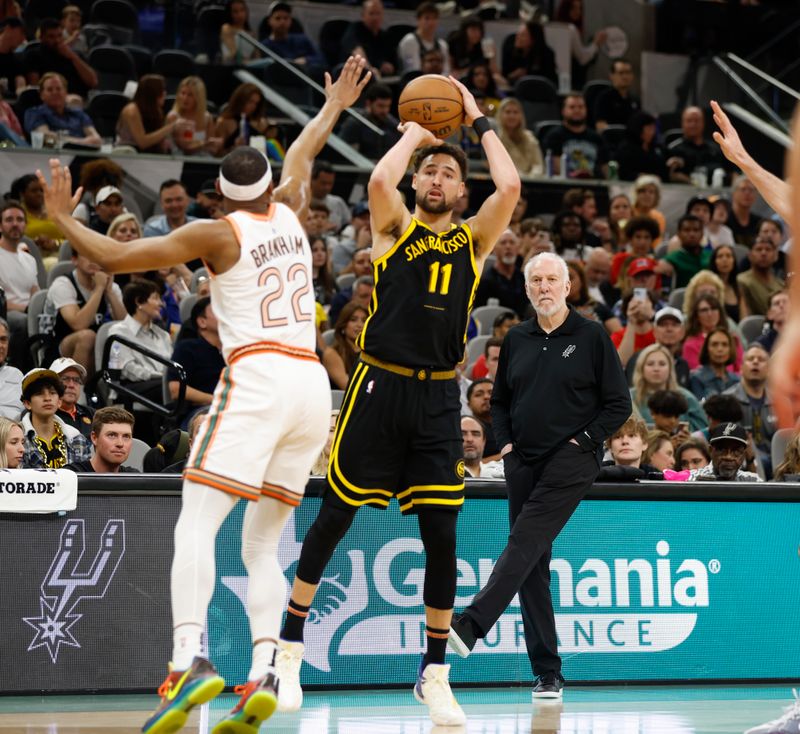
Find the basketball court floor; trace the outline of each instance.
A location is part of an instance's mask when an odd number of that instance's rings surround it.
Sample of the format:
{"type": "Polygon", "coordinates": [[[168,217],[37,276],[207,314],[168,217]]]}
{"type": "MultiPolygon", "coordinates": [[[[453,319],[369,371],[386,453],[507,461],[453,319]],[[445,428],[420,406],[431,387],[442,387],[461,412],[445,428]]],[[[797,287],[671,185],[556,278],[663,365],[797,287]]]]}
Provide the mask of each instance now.
{"type": "MultiPolygon", "coordinates": [[[[671,687],[569,687],[561,704],[531,704],[530,688],[457,689],[457,695],[468,716],[467,727],[434,727],[429,720],[425,707],[415,702],[410,691],[307,692],[302,712],[276,715],[262,726],[261,734],[539,734],[560,732],[564,734],[740,734],[748,727],[776,718],[792,699],[790,688],[767,686],[691,686],[671,687]]],[[[156,702],[155,696],[136,695],[0,697],[0,734],[135,734],[156,702]]],[[[234,695],[223,695],[201,710],[195,710],[185,733],[206,734],[235,702],[234,695]]]]}

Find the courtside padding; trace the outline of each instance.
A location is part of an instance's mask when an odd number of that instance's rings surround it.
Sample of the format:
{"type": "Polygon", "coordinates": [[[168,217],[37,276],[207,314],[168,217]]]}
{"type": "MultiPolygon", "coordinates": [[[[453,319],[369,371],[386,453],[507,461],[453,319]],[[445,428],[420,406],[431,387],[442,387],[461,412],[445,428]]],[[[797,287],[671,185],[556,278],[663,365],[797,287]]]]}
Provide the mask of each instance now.
{"type": "MultiPolygon", "coordinates": [[[[785,680],[797,678],[800,655],[800,486],[787,484],[753,485],[647,483],[639,485],[596,485],[555,544],[551,566],[553,595],[566,677],[572,681],[785,680]]],[[[180,479],[158,475],[106,477],[81,476],[78,509],[63,516],[0,515],[0,584],[4,622],[0,627],[0,671],[3,693],[153,690],[163,677],[171,647],[169,583],[173,528],[180,508],[180,479]]],[[[301,677],[306,685],[320,687],[407,685],[414,675],[424,640],[422,593],[424,558],[414,518],[402,518],[394,503],[387,512],[362,509],[327,570],[306,627],[307,653],[301,677]]],[[[241,503],[223,526],[216,545],[217,584],[209,615],[211,655],[230,685],[244,681],[249,663],[250,639],[244,609],[247,580],[238,544],[243,510],[241,503]]],[[[508,536],[507,509],[502,481],[468,481],[467,500],[459,519],[457,609],[463,608],[484,583],[508,536]]],[[[453,682],[474,684],[525,683],[531,679],[516,601],[467,661],[450,655],[453,682]]],[[[284,531],[279,556],[288,584],[293,575],[302,540],[319,507],[322,480],[311,479],[307,496],[284,531]]]]}

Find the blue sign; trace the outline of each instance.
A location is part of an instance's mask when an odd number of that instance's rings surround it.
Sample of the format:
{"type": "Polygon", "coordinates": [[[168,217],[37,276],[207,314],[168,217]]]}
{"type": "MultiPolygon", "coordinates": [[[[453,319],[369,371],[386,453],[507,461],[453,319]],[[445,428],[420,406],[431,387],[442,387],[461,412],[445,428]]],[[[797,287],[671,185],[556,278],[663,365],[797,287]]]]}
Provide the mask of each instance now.
{"type": "MultiPolygon", "coordinates": [[[[574,680],[756,679],[797,677],[800,657],[800,504],[770,502],[610,501],[593,500],[582,503],[556,542],[551,563],[552,591],[565,676],[574,680]]],[[[362,508],[326,570],[306,626],[306,654],[301,679],[307,685],[393,684],[411,681],[425,643],[423,601],[424,553],[415,518],[403,518],[394,504],[386,513],[362,508]]],[[[245,613],[247,577],[239,552],[243,502],[222,527],[217,543],[217,586],[209,614],[211,656],[228,682],[244,681],[249,667],[251,644],[245,613]]],[[[508,536],[507,503],[502,499],[472,499],[467,501],[458,523],[458,577],[456,610],[464,608],[487,580],[508,536]]],[[[450,655],[453,682],[500,682],[532,679],[516,600],[466,661],[450,655]]],[[[274,593],[287,597],[304,535],[319,510],[320,498],[306,498],[285,529],[278,556],[288,583],[274,593]]]]}

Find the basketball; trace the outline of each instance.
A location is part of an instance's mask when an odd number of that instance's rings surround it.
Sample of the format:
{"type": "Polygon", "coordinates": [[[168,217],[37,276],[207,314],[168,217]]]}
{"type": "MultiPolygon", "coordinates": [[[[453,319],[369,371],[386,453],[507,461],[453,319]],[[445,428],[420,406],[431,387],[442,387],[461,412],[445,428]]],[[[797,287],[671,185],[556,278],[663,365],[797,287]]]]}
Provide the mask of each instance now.
{"type": "Polygon", "coordinates": [[[430,74],[415,78],[405,86],[400,95],[398,106],[399,116],[402,122],[414,121],[433,133],[437,138],[444,139],[456,132],[463,122],[464,114],[461,92],[443,75],[430,74]]]}

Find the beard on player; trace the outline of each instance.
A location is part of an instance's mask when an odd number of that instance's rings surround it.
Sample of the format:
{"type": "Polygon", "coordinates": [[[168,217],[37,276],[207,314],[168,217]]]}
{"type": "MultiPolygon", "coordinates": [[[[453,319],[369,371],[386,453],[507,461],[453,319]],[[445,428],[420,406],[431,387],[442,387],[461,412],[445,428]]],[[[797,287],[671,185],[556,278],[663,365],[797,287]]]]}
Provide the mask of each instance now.
{"type": "Polygon", "coordinates": [[[424,193],[417,191],[415,201],[416,205],[428,214],[441,214],[452,211],[455,203],[455,198],[449,202],[444,192],[440,189],[430,189],[424,193]],[[440,196],[431,200],[429,195],[435,190],[440,196]]]}

